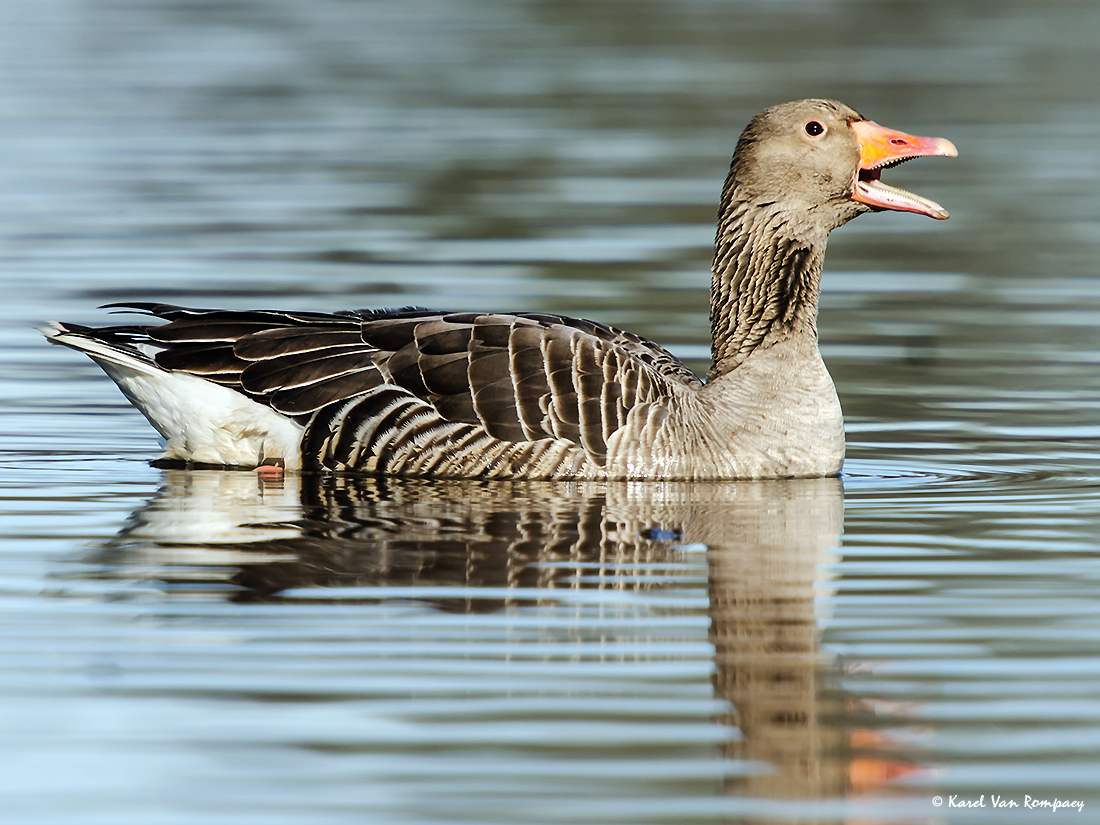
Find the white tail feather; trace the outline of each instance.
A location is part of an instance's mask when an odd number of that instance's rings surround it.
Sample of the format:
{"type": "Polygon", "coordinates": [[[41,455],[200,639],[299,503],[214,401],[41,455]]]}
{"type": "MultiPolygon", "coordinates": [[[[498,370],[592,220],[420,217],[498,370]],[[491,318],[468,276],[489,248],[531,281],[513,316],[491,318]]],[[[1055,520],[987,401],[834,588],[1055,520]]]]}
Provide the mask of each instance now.
{"type": "Polygon", "coordinates": [[[240,393],[190,374],[162,369],[152,359],[155,350],[149,346],[129,351],[89,337],[58,324],[40,328],[51,342],[85,352],[114,381],[125,396],[149,421],[163,437],[166,448],[161,458],[231,466],[257,466],[266,460],[280,459],[288,471],[301,469],[300,443],[304,427],[240,393]]]}

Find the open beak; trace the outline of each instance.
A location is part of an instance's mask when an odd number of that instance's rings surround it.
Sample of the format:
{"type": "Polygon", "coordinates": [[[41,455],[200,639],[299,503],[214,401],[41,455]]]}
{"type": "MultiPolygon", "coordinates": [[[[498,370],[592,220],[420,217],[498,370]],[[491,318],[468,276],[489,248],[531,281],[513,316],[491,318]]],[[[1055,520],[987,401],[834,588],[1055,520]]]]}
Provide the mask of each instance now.
{"type": "Polygon", "coordinates": [[[885,128],[871,121],[864,120],[850,124],[860,146],[860,164],[853,182],[853,200],[866,204],[875,209],[913,212],[941,220],[949,218],[948,212],[936,203],[907,191],[884,184],[880,179],[882,170],[916,157],[929,156],[957,157],[957,148],[949,141],[942,138],[919,137],[885,128]]]}

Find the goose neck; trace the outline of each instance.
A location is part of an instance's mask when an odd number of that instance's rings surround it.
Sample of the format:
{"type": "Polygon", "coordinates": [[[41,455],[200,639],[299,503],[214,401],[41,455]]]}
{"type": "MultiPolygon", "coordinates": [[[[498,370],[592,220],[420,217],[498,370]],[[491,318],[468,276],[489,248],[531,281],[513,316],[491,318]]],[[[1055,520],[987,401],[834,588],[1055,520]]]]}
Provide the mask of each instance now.
{"type": "Polygon", "coordinates": [[[712,362],[708,380],[713,380],[734,370],[759,348],[792,341],[806,343],[815,354],[817,341],[816,320],[821,270],[828,231],[819,229],[804,217],[800,219],[774,203],[754,204],[733,202],[723,210],[716,237],[711,294],[712,362]]]}

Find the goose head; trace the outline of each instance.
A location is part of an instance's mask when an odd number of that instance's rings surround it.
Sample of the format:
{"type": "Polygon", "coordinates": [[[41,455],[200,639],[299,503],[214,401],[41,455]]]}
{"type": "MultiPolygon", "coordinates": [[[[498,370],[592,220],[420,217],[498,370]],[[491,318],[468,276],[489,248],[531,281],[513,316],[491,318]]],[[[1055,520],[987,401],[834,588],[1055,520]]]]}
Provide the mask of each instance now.
{"type": "Polygon", "coordinates": [[[945,209],[931,200],[882,182],[883,170],[919,156],[957,156],[956,147],[946,139],[915,136],[878,125],[842,103],[828,100],[802,100],[772,107],[754,117],[742,135],[736,148],[724,202],[740,201],[759,206],[772,205],[787,213],[791,222],[808,222],[829,231],[864,212],[887,210],[912,212],[943,220],[949,217],[945,209]]]}

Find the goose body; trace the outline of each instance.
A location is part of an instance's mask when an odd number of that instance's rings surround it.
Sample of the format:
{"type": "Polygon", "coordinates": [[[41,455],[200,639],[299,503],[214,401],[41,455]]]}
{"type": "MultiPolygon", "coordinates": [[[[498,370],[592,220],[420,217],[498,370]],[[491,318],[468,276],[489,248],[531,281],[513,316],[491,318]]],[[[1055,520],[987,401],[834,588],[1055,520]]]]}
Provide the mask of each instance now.
{"type": "Polygon", "coordinates": [[[845,450],[840,402],[817,348],[817,295],[828,232],[866,210],[894,209],[947,218],[938,204],[880,183],[881,168],[919,155],[955,155],[950,142],[886,130],[835,101],[809,100],[773,107],[754,118],[738,143],[720,206],[711,295],[712,366],[704,382],[660,345],[602,324],[547,314],[442,312],[417,308],[322,313],[193,309],[159,304],[112,305],[154,316],[167,323],[94,328],[58,323],[45,330],[50,341],[83,351],[104,369],[165,439],[164,461],[190,464],[452,477],[608,479],[678,479],[825,476],[839,473],[845,450]]]}

